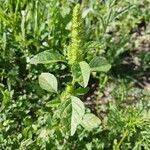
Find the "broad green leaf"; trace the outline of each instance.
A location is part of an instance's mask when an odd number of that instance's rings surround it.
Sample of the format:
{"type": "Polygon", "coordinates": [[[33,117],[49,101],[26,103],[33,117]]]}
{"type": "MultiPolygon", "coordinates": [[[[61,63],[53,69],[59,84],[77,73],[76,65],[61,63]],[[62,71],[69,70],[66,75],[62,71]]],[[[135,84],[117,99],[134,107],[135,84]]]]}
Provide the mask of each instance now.
{"type": "Polygon", "coordinates": [[[57,81],[56,77],[52,74],[48,73],[42,73],[39,77],[39,83],[42,89],[43,87],[44,90],[48,90],[46,91],[57,93],[58,84],[57,81]]]}
{"type": "Polygon", "coordinates": [[[90,76],[90,66],[84,61],[83,61],[79,63],[80,65],[82,77],[83,81],[80,82],[81,86],[85,87],[89,84],[88,83],[90,76]]]}
{"type": "Polygon", "coordinates": [[[92,130],[94,128],[98,127],[101,123],[100,119],[98,117],[91,113],[87,113],[89,114],[85,114],[83,117],[83,119],[81,125],[87,130],[92,130]]]}
{"type": "Polygon", "coordinates": [[[44,51],[36,55],[30,59],[30,64],[36,64],[34,65],[39,64],[47,64],[52,63],[59,62],[63,61],[61,62],[65,62],[65,60],[64,60],[62,55],[58,53],[54,52],[46,51],[44,51]]]}
{"type": "Polygon", "coordinates": [[[83,118],[85,112],[85,108],[83,103],[79,98],[72,96],[71,97],[71,98],[64,103],[62,107],[62,111],[61,115],[62,117],[62,121],[64,125],[66,130],[69,131],[70,131],[71,136],[73,136],[76,130],[78,125],[82,122],[82,118],[83,118]]]}
{"type": "Polygon", "coordinates": [[[90,66],[84,61],[81,62],[73,65],[72,70],[73,76],[76,82],[77,81],[82,87],[86,87],[88,84],[88,83],[90,76],[90,66]]]}
{"type": "Polygon", "coordinates": [[[97,56],[93,58],[90,63],[91,71],[98,72],[108,72],[110,70],[111,66],[108,62],[104,57],[99,57],[97,56]]]}

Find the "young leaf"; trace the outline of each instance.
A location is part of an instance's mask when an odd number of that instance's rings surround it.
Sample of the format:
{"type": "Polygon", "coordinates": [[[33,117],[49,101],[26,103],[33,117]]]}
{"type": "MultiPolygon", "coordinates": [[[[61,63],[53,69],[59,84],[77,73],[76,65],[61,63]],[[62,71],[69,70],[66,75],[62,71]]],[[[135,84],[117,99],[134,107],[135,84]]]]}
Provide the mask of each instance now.
{"type": "Polygon", "coordinates": [[[89,79],[90,75],[90,66],[84,61],[83,61],[79,63],[80,65],[82,77],[83,81],[80,82],[81,86],[86,87],[88,84],[89,79]]]}
{"type": "Polygon", "coordinates": [[[65,60],[64,60],[62,55],[53,51],[53,52],[48,51],[44,51],[40,53],[31,58],[29,62],[31,63],[29,64],[36,64],[34,65],[39,64],[46,64],[58,62],[65,62],[65,60]]]}
{"type": "Polygon", "coordinates": [[[57,93],[58,84],[57,81],[56,77],[52,74],[48,73],[42,73],[39,77],[39,83],[42,89],[43,87],[44,90],[48,90],[46,91],[57,93]]]}
{"type": "Polygon", "coordinates": [[[98,127],[101,123],[100,119],[98,117],[91,113],[87,113],[89,114],[85,114],[81,123],[82,126],[87,130],[92,130],[94,128],[98,127]]]}
{"type": "Polygon", "coordinates": [[[76,130],[78,125],[82,122],[82,118],[83,118],[85,112],[85,108],[83,103],[79,98],[72,96],[71,97],[71,98],[65,102],[62,108],[62,114],[61,112],[62,117],[62,121],[67,131],[70,131],[71,135],[72,136],[73,136],[76,130]]]}
{"type": "Polygon", "coordinates": [[[54,99],[46,103],[46,106],[49,107],[55,107],[59,106],[60,102],[61,103],[60,99],[54,99]]]}
{"type": "Polygon", "coordinates": [[[83,87],[86,87],[88,84],[89,79],[90,75],[90,66],[84,61],[81,62],[76,64],[75,63],[72,67],[72,71],[74,79],[83,87]]]}
{"type": "Polygon", "coordinates": [[[84,87],[80,87],[74,91],[74,94],[78,96],[84,95],[85,94],[89,91],[89,87],[83,88],[84,87]]]}
{"type": "Polygon", "coordinates": [[[98,72],[108,72],[110,70],[111,66],[108,62],[104,57],[99,57],[97,56],[93,58],[90,63],[91,71],[98,72]]]}

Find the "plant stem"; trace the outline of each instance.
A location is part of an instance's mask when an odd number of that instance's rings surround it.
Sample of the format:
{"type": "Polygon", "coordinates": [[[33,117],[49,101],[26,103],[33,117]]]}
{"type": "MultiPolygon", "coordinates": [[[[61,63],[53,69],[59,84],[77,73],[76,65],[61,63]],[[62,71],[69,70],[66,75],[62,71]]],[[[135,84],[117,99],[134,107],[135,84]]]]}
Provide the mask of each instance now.
{"type": "Polygon", "coordinates": [[[115,150],[120,150],[120,147],[123,142],[127,136],[128,135],[128,131],[126,130],[123,135],[121,139],[117,145],[115,146],[115,150]]]}

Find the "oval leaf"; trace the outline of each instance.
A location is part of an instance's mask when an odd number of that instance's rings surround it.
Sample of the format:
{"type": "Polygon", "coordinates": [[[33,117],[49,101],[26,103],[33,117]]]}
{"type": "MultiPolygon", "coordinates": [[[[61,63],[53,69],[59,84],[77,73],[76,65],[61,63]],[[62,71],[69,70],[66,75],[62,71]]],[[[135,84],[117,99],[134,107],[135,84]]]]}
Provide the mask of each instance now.
{"type": "Polygon", "coordinates": [[[80,82],[81,86],[86,87],[88,84],[90,76],[90,68],[89,64],[84,61],[83,61],[79,63],[80,65],[82,77],[83,81],[80,82]]]}
{"type": "Polygon", "coordinates": [[[100,119],[98,117],[91,113],[87,113],[89,114],[85,114],[82,121],[81,125],[87,130],[92,130],[94,128],[98,127],[101,123],[100,119]]]}
{"type": "Polygon", "coordinates": [[[34,65],[39,64],[47,64],[51,63],[60,62],[60,61],[64,62],[63,56],[61,54],[54,52],[46,51],[44,51],[36,55],[32,58],[31,58],[29,62],[31,63],[29,64],[36,64],[34,65]]]}
{"type": "Polygon", "coordinates": [[[44,90],[48,90],[46,91],[57,93],[58,84],[57,81],[56,77],[52,74],[48,73],[42,73],[39,77],[39,83],[42,89],[43,87],[44,90]]]}
{"type": "Polygon", "coordinates": [[[84,61],[82,61],[82,62],[74,64],[72,67],[72,71],[74,79],[83,87],[85,88],[88,84],[88,83],[90,76],[90,68],[89,64],[84,61]]]}
{"type": "Polygon", "coordinates": [[[99,57],[97,56],[93,58],[90,63],[91,71],[98,72],[108,72],[110,70],[111,66],[108,62],[104,57],[99,57]]]}
{"type": "Polygon", "coordinates": [[[65,102],[65,103],[62,108],[61,117],[62,117],[62,121],[66,129],[66,131],[70,131],[71,135],[72,136],[73,136],[76,130],[78,125],[82,122],[82,118],[83,118],[85,112],[85,108],[83,103],[79,98],[72,96],[71,97],[71,98],[65,102]]]}

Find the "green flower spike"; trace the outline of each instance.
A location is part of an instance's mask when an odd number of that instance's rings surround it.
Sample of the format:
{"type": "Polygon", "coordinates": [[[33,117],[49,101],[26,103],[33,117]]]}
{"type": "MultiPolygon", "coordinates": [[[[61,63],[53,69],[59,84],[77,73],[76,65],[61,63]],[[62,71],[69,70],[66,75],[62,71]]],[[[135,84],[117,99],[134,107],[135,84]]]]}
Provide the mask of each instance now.
{"type": "Polygon", "coordinates": [[[84,33],[83,24],[83,20],[81,16],[81,8],[80,4],[77,4],[74,8],[73,12],[72,21],[71,38],[71,43],[69,47],[68,48],[67,55],[68,59],[68,63],[71,65],[72,65],[77,62],[79,62],[83,60],[83,56],[84,50],[83,52],[84,40],[84,33]]]}

